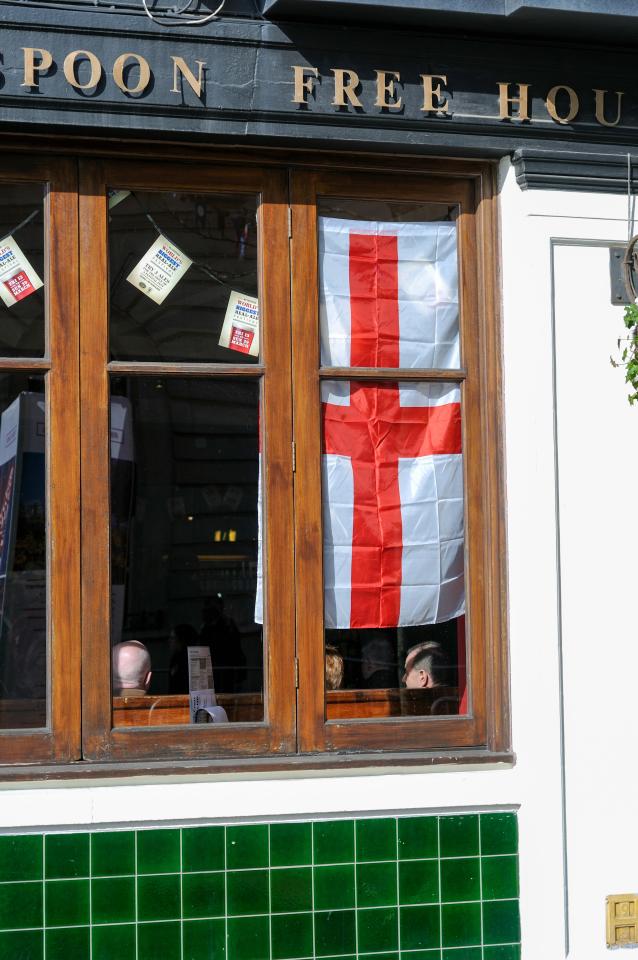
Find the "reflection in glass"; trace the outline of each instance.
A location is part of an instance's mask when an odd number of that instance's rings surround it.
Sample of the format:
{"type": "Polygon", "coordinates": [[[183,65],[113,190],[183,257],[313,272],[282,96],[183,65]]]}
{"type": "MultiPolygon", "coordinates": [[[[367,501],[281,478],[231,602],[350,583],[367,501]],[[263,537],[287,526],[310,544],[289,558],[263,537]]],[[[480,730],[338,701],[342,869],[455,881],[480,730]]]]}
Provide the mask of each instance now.
{"type": "Polygon", "coordinates": [[[327,695],[327,718],[408,715],[463,712],[465,656],[464,623],[464,514],[460,387],[444,382],[391,382],[323,381],[322,386],[322,414],[323,440],[322,479],[327,695]]]}
{"type": "MultiPolygon", "coordinates": [[[[216,703],[231,722],[263,721],[263,646],[258,585],[259,385],[252,380],[128,376],[111,379],[111,621],[113,660],[114,726],[189,723],[189,648],[203,648],[191,661],[191,690],[195,671],[201,686],[206,677],[209,654],[216,703]]],[[[206,722],[220,720],[209,713],[197,718],[206,722]]]]}
{"type": "Polygon", "coordinates": [[[320,202],[318,228],[320,291],[321,362],[323,366],[363,367],[460,368],[456,206],[445,205],[327,198],[320,202]]]}
{"type": "Polygon", "coordinates": [[[257,298],[257,202],[254,196],[215,196],[180,192],[162,193],[111,191],[109,218],[110,271],[110,352],[112,360],[152,360],[251,363],[258,362],[258,324],[251,323],[251,298],[257,298]],[[233,292],[242,300],[233,315],[235,322],[223,325],[233,292]]]}
{"type": "Polygon", "coordinates": [[[1,374],[0,379],[0,729],[43,728],[47,723],[47,634],[45,452],[45,410],[44,377],[21,374],[1,374]]]}
{"type": "Polygon", "coordinates": [[[45,345],[44,248],[43,209],[44,185],[36,183],[0,183],[0,356],[43,357],[45,345]]]}

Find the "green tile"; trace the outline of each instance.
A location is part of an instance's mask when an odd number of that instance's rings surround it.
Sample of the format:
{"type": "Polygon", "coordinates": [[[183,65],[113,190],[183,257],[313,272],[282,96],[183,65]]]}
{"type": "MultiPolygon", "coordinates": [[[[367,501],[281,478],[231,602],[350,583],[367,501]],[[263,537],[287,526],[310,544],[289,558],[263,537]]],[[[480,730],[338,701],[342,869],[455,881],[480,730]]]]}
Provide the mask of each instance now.
{"type": "Polygon", "coordinates": [[[91,882],[91,902],[92,922],[97,924],[104,923],[123,923],[135,921],[135,878],[131,877],[98,879],[91,882]]]}
{"type": "Polygon", "coordinates": [[[439,817],[440,843],[440,857],[474,856],[479,854],[479,820],[478,815],[463,815],[459,816],[439,817]]]}
{"type": "Polygon", "coordinates": [[[45,944],[47,960],[90,960],[90,927],[76,927],[67,929],[48,929],[45,933],[45,944]]]}
{"type": "Polygon", "coordinates": [[[164,876],[145,876],[137,878],[138,919],[143,921],[152,920],[170,920],[180,917],[180,879],[178,875],[166,875],[164,876]]]}
{"type": "Polygon", "coordinates": [[[389,953],[378,953],[374,955],[374,960],[399,960],[399,954],[395,952],[389,953]]]}
{"type": "Polygon", "coordinates": [[[42,926],[42,883],[7,883],[0,885],[0,930],[42,926]]]}
{"type": "Polygon", "coordinates": [[[436,906],[409,906],[400,908],[400,919],[401,945],[403,950],[418,949],[426,948],[431,949],[440,945],[440,920],[439,905],[436,906]]]}
{"type": "Polygon", "coordinates": [[[314,864],[320,864],[346,863],[354,861],[354,821],[349,820],[345,821],[321,821],[313,823],[314,864]]]}
{"type": "Polygon", "coordinates": [[[114,832],[97,833],[91,834],[91,873],[93,877],[135,875],[135,833],[131,831],[112,831],[114,832]]]}
{"type": "Polygon", "coordinates": [[[271,893],[271,909],[273,913],[282,913],[313,910],[312,883],[312,868],[284,868],[270,871],[271,893]]]}
{"type": "Polygon", "coordinates": [[[137,831],[137,873],[142,874],[165,873],[177,872],[180,870],[180,833],[178,829],[153,829],[137,831]]]}
{"type": "Polygon", "coordinates": [[[216,872],[212,873],[186,874],[182,877],[182,888],[183,918],[219,917],[225,915],[225,885],[223,872],[216,872]]]}
{"type": "Polygon", "coordinates": [[[439,862],[435,860],[417,860],[399,862],[399,900],[401,905],[439,902],[439,862]]]}
{"type": "Polygon", "coordinates": [[[286,958],[301,958],[313,956],[313,920],[312,913],[298,913],[276,916],[272,916],[272,960],[286,960],[286,958]]]}
{"type": "Polygon", "coordinates": [[[519,894],[518,883],[518,857],[509,855],[482,858],[481,864],[482,874],[482,896],[484,900],[516,898],[519,894]]]}
{"type": "Polygon", "coordinates": [[[504,900],[502,901],[488,901],[483,904],[483,914],[484,944],[506,944],[519,942],[520,938],[519,904],[517,900],[504,900]]]}
{"type": "Polygon", "coordinates": [[[312,863],[312,825],[308,823],[279,823],[270,825],[270,860],[271,866],[285,866],[306,865],[312,863]]]}
{"type": "Polygon", "coordinates": [[[269,912],[269,872],[265,870],[248,870],[244,871],[228,872],[226,876],[227,888],[227,907],[229,916],[263,914],[269,912]]]}
{"type": "Polygon", "coordinates": [[[484,955],[483,960],[520,960],[521,954],[521,948],[520,943],[500,946],[488,946],[484,947],[484,955]]]}
{"type": "Polygon", "coordinates": [[[401,960],[441,960],[441,951],[438,947],[434,949],[421,950],[406,952],[401,952],[401,960]]]}
{"type": "Polygon", "coordinates": [[[355,879],[354,866],[350,864],[335,866],[314,868],[314,904],[315,910],[343,909],[355,906],[355,879]]]}
{"type": "Polygon", "coordinates": [[[269,956],[269,943],[270,939],[269,926],[269,919],[265,917],[242,917],[228,920],[228,960],[263,960],[269,956]]]}
{"type": "Polygon", "coordinates": [[[441,898],[443,902],[467,901],[480,899],[480,858],[440,860],[441,876],[441,898]]]}
{"type": "Polygon", "coordinates": [[[356,950],[355,910],[333,910],[331,911],[315,913],[315,953],[317,957],[334,956],[352,952],[356,950]]]}
{"type": "Polygon", "coordinates": [[[223,870],[225,866],[225,834],[224,827],[196,827],[196,828],[182,828],[182,858],[184,871],[210,871],[223,870]]]}
{"type": "Polygon", "coordinates": [[[438,857],[438,828],[437,817],[399,817],[398,822],[398,854],[400,859],[422,859],[438,857]]]}
{"type": "Polygon", "coordinates": [[[50,881],[45,884],[45,920],[46,926],[67,926],[89,924],[90,880],[65,880],[63,881],[50,881]]]}
{"type": "Polygon", "coordinates": [[[453,947],[481,945],[481,905],[477,903],[468,903],[466,904],[447,904],[442,906],[442,942],[444,947],[453,947]]]}
{"type": "Polygon", "coordinates": [[[397,866],[395,861],[390,863],[363,863],[358,865],[356,873],[357,899],[357,907],[377,907],[397,904],[397,866]]]}
{"type": "Polygon", "coordinates": [[[363,909],[357,910],[358,953],[366,953],[396,950],[398,946],[398,910],[394,908],[383,908],[379,909],[363,909]]]}
{"type": "Polygon", "coordinates": [[[268,825],[245,825],[226,827],[226,853],[228,869],[242,869],[268,866],[268,825]]]}
{"type": "Polygon", "coordinates": [[[447,950],[443,950],[442,960],[483,960],[482,947],[470,947],[462,948],[454,948],[447,950]]]}
{"type": "Polygon", "coordinates": [[[48,835],[44,837],[45,847],[45,875],[46,879],[87,877],[90,875],[89,834],[76,834],[48,835]]]}
{"type": "Polygon", "coordinates": [[[43,960],[43,930],[30,931],[0,932],[0,957],[10,960],[43,960]]]}
{"type": "Polygon", "coordinates": [[[167,923],[139,923],[138,928],[138,960],[181,960],[181,926],[179,922],[169,922],[167,923]]]}
{"type": "Polygon", "coordinates": [[[395,818],[386,818],[382,819],[364,819],[356,821],[356,855],[357,861],[368,861],[397,860],[397,844],[396,835],[397,827],[395,818]]]}
{"type": "Polygon", "coordinates": [[[39,835],[27,835],[25,836],[0,836],[0,881],[41,880],[43,875],[43,837],[39,835]]]}
{"type": "Polygon", "coordinates": [[[510,854],[518,852],[518,835],[516,814],[511,813],[480,814],[481,850],[482,854],[510,854]]]}
{"type": "Polygon", "coordinates": [[[206,960],[210,958],[216,960],[223,960],[226,953],[226,943],[225,922],[222,918],[212,920],[203,920],[185,921],[183,925],[183,941],[184,947],[183,960],[206,960]]]}
{"type": "Polygon", "coordinates": [[[92,960],[136,960],[136,928],[134,924],[110,926],[97,926],[92,929],[92,960]]]}

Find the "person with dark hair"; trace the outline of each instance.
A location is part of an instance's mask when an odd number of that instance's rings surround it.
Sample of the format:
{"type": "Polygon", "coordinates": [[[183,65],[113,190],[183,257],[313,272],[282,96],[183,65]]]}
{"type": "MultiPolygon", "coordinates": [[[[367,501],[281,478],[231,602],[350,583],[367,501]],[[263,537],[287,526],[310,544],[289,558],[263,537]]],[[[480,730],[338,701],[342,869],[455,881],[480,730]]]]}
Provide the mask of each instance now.
{"type": "Polygon", "coordinates": [[[405,661],[405,668],[402,681],[405,686],[411,689],[426,688],[447,685],[450,666],[441,645],[435,641],[428,641],[417,644],[408,650],[405,661]]]}

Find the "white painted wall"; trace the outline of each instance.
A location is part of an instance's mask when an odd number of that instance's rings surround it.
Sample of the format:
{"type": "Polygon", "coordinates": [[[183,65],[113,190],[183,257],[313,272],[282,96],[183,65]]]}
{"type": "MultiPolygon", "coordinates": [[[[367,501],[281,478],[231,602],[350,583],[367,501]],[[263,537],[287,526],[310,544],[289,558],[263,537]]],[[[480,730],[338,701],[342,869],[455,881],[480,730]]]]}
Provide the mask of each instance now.
{"type": "Polygon", "coordinates": [[[523,960],[558,960],[565,955],[561,752],[560,641],[557,586],[556,485],[553,394],[552,261],[556,269],[556,307],[563,604],[563,659],[567,715],[566,727],[567,841],[573,959],[592,960],[604,956],[604,895],[609,892],[623,892],[638,888],[636,842],[630,839],[636,786],[632,773],[632,686],[638,654],[631,630],[631,584],[628,572],[631,553],[626,518],[638,453],[621,450],[621,443],[637,429],[638,413],[625,405],[621,374],[607,365],[622,313],[607,304],[607,241],[626,237],[624,198],[569,193],[521,192],[505,163],[501,196],[509,558],[509,598],[513,727],[517,764],[505,769],[469,768],[352,772],[347,775],[272,774],[106,782],[9,785],[0,789],[0,829],[245,819],[388,811],[435,812],[441,810],[519,807],[523,960]],[[578,241],[601,241],[592,247],[577,246],[578,241]],[[568,242],[552,247],[552,238],[568,242]]]}

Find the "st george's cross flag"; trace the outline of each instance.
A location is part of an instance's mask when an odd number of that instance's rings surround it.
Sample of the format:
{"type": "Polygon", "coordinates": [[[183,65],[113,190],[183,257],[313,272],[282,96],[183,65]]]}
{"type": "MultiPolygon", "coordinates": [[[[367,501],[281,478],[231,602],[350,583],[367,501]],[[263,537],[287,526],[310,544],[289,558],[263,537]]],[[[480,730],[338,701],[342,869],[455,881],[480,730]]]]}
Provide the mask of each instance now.
{"type": "MultiPolygon", "coordinates": [[[[460,392],[458,385],[441,382],[373,381],[323,381],[321,390],[323,435],[322,482],[325,626],[333,629],[395,627],[431,624],[449,620],[464,614],[464,527],[460,392]]],[[[324,366],[358,367],[459,368],[456,226],[447,222],[391,223],[319,217],[319,258],[321,361],[324,366]]],[[[262,622],[262,545],[259,537],[256,622],[262,622]]],[[[261,534],[261,482],[259,486],[259,529],[261,534]]]]}
{"type": "MultiPolygon", "coordinates": [[[[327,628],[372,628],[433,624],[464,614],[463,469],[462,465],[460,391],[458,385],[441,382],[331,381],[322,383],[324,579],[327,628]]],[[[452,222],[395,223],[323,218],[319,221],[320,315],[322,364],[327,366],[451,368],[459,366],[456,227],[452,222]]]]}

